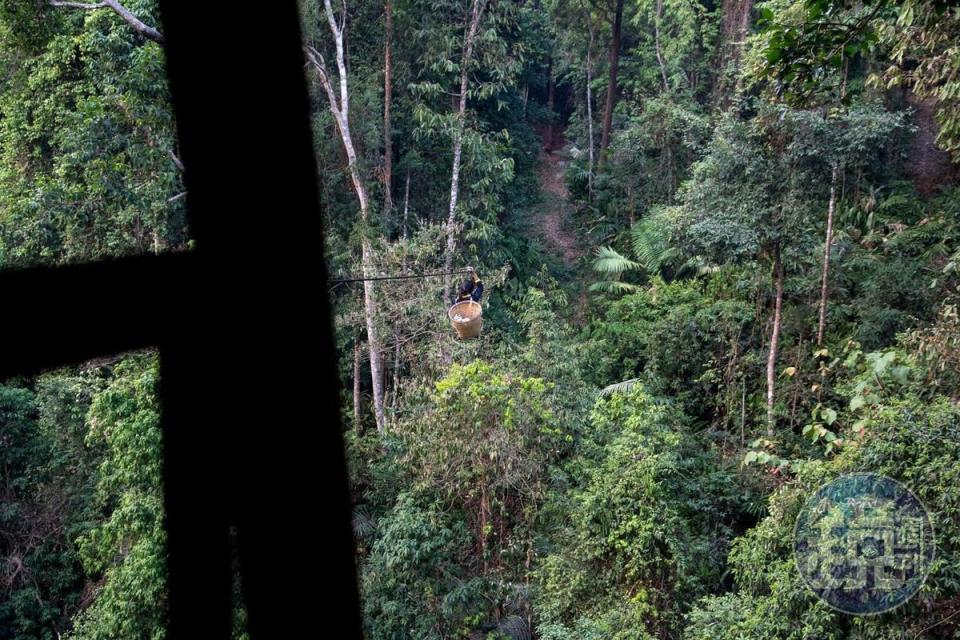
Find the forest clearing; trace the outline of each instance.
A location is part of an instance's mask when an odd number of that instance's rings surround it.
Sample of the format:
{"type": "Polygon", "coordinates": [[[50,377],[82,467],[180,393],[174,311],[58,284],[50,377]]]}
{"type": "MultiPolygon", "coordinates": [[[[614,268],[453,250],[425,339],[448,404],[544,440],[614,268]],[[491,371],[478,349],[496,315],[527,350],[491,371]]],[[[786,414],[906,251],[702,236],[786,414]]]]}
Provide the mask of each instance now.
{"type": "MultiPolygon", "coordinates": [[[[370,640],[937,640],[960,637],[960,7],[932,0],[299,0],[302,62],[324,234],[313,247],[328,276],[310,294],[329,299],[363,634],[370,640]]],[[[0,271],[201,252],[170,86],[162,1],[0,0],[0,271]]],[[[169,589],[161,348],[118,354],[0,381],[0,640],[159,640],[167,636],[169,589]]],[[[236,640],[252,639],[242,577],[232,568],[231,632],[236,640]]],[[[286,224],[281,195],[263,226],[286,224]]],[[[321,550],[283,549],[277,563],[321,550]]],[[[328,504],[327,487],[316,487],[316,505],[328,504]]],[[[301,429],[336,428],[319,418],[301,429]]]]}

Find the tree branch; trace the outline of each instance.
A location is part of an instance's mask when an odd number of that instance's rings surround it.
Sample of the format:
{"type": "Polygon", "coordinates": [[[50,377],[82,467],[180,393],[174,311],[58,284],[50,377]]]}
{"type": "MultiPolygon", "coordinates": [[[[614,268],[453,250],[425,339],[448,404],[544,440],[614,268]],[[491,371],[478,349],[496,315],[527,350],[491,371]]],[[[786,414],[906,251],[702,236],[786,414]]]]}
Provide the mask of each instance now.
{"type": "Polygon", "coordinates": [[[165,45],[165,39],[161,32],[143,22],[127,9],[117,0],[105,0],[101,2],[91,3],[77,2],[68,0],[49,0],[50,5],[56,7],[64,7],[91,10],[103,8],[108,8],[118,15],[131,27],[138,33],[149,40],[161,45],[165,45]]]}
{"type": "Polygon", "coordinates": [[[89,10],[107,7],[107,3],[103,2],[91,3],[75,2],[56,0],[50,0],[50,5],[56,7],[63,7],[83,9],[87,9],[89,10]]]}
{"type": "Polygon", "coordinates": [[[174,151],[170,149],[169,154],[173,162],[176,167],[180,172],[184,172],[185,170],[184,164],[174,152],[174,151]]]}
{"type": "Polygon", "coordinates": [[[341,111],[338,106],[338,101],[326,68],[323,56],[313,47],[307,44],[304,48],[308,61],[316,70],[321,84],[327,94],[330,109],[335,118],[337,126],[340,127],[341,123],[341,111]]]}

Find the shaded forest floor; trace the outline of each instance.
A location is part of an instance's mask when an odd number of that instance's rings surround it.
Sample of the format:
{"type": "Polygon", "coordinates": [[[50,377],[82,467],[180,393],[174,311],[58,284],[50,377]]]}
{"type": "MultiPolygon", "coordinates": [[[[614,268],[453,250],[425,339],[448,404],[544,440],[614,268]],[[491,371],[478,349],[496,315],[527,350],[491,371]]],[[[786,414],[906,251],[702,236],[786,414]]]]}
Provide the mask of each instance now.
{"type": "Polygon", "coordinates": [[[535,236],[551,254],[561,258],[565,266],[573,268],[584,253],[570,227],[570,218],[574,208],[569,201],[564,178],[570,157],[562,148],[542,155],[539,173],[542,201],[534,210],[533,221],[535,236]]]}
{"type": "Polygon", "coordinates": [[[570,161],[569,146],[564,143],[562,132],[554,138],[559,141],[556,147],[541,154],[538,172],[541,200],[532,210],[529,233],[543,248],[546,254],[555,261],[554,275],[558,275],[571,300],[570,312],[572,323],[579,325],[585,320],[589,303],[586,286],[588,279],[587,250],[574,230],[573,219],[576,207],[569,199],[565,178],[570,161]]]}

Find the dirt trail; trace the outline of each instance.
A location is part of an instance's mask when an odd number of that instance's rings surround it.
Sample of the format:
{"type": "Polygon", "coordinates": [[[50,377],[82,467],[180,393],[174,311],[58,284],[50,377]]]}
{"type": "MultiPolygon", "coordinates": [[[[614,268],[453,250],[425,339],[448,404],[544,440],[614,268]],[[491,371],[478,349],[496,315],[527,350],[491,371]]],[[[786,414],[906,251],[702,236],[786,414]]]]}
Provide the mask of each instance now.
{"type": "Polygon", "coordinates": [[[911,93],[908,96],[908,102],[915,110],[915,119],[918,129],[909,148],[906,166],[907,175],[911,178],[920,193],[926,196],[933,195],[945,186],[956,182],[960,171],[956,170],[950,159],[950,155],[939,148],[935,142],[940,128],[935,117],[935,104],[933,100],[921,100],[911,93]]]}
{"type": "Polygon", "coordinates": [[[539,171],[540,184],[543,195],[543,201],[535,210],[533,221],[535,234],[544,241],[545,245],[560,255],[567,266],[573,266],[583,254],[575,236],[568,228],[569,218],[573,208],[567,200],[568,194],[564,181],[565,172],[569,163],[569,157],[561,149],[542,155],[539,171]]]}

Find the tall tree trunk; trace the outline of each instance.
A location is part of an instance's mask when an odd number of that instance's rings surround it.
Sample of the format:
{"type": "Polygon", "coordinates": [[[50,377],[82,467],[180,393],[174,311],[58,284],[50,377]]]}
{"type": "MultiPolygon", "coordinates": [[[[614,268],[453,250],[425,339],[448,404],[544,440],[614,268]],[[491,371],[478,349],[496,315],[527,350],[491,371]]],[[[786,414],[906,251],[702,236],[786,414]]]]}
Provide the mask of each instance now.
{"type": "Polygon", "coordinates": [[[609,145],[611,133],[612,117],[618,95],[617,77],[619,64],[621,41],[622,21],[624,6],[624,0],[617,0],[614,19],[612,26],[613,31],[608,53],[609,65],[608,82],[605,108],[603,117],[599,164],[601,169],[605,160],[606,151],[609,145]]]}
{"type": "Polygon", "coordinates": [[[669,92],[669,85],[662,54],[660,39],[660,22],[662,18],[663,10],[663,0],[657,0],[656,7],[656,12],[654,24],[655,42],[655,51],[660,71],[663,84],[663,88],[665,92],[669,92]]]}
{"type": "MultiPolygon", "coordinates": [[[[369,356],[374,403],[375,417],[378,431],[382,432],[385,428],[384,397],[381,347],[378,330],[376,324],[376,308],[374,283],[368,280],[364,280],[364,302],[365,316],[368,339],[369,356]]],[[[369,239],[363,238],[362,245],[363,271],[365,277],[374,275],[372,267],[372,253],[369,239]]]]}
{"type": "Polygon", "coordinates": [[[767,433],[770,438],[774,437],[775,418],[774,414],[775,396],[776,366],[782,322],[782,305],[784,282],[784,273],[779,244],[774,248],[774,277],[775,295],[773,325],[771,332],[771,336],[766,373],[767,377],[767,433]]]}
{"type": "Polygon", "coordinates": [[[586,101],[588,133],[588,197],[591,202],[593,197],[594,151],[593,115],[592,102],[592,62],[594,39],[594,30],[592,22],[590,20],[589,33],[589,39],[587,51],[586,66],[586,101]]]}
{"type": "MultiPolygon", "coordinates": [[[[324,0],[325,13],[336,48],[336,59],[339,81],[339,99],[334,89],[334,84],[327,70],[323,56],[313,47],[306,47],[307,58],[317,71],[321,83],[327,95],[330,109],[336,123],[347,158],[350,176],[359,203],[362,231],[361,250],[362,270],[365,277],[374,275],[373,254],[367,228],[370,221],[368,193],[359,169],[356,152],[351,133],[349,119],[349,98],[348,77],[344,49],[344,34],[346,14],[338,24],[330,0],[324,0]]],[[[364,280],[364,305],[375,414],[378,431],[382,432],[385,428],[383,380],[381,345],[376,320],[376,293],[373,281],[364,280]]]]}
{"type": "Polygon", "coordinates": [[[392,0],[386,0],[385,7],[385,23],[384,72],[384,168],[383,172],[384,194],[384,215],[390,216],[393,210],[392,193],[392,135],[391,126],[392,80],[392,37],[393,33],[392,0]]]}
{"type": "Polygon", "coordinates": [[[716,95],[721,109],[725,110],[730,104],[731,94],[738,91],[740,84],[740,74],[736,72],[739,68],[741,55],[748,30],[754,0],[722,0],[722,12],[723,20],[720,44],[720,53],[717,59],[717,69],[718,79],[716,85],[716,95]],[[729,78],[728,69],[736,80],[732,91],[726,82],[729,78]]]}
{"type": "Polygon", "coordinates": [[[817,345],[822,346],[825,330],[828,295],[828,282],[834,217],[835,211],[837,183],[838,179],[838,167],[835,163],[832,168],[830,193],[828,205],[826,230],[822,272],[821,289],[819,307],[819,318],[817,336],[817,345]]]}
{"type": "Polygon", "coordinates": [[[361,352],[359,331],[355,331],[354,335],[353,386],[353,421],[354,427],[359,433],[360,429],[360,419],[361,403],[360,392],[361,386],[360,382],[361,360],[361,352]]]}
{"type": "Polygon", "coordinates": [[[461,63],[460,93],[455,130],[453,136],[453,158],[448,215],[446,227],[446,244],[444,264],[444,301],[450,301],[452,288],[451,273],[456,242],[456,232],[455,219],[459,193],[459,187],[466,108],[469,73],[473,55],[473,46],[482,16],[485,0],[473,0],[470,22],[466,30],[461,63]]]}

